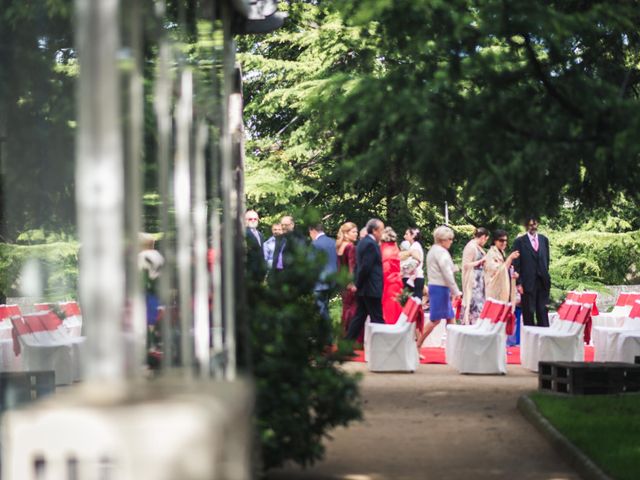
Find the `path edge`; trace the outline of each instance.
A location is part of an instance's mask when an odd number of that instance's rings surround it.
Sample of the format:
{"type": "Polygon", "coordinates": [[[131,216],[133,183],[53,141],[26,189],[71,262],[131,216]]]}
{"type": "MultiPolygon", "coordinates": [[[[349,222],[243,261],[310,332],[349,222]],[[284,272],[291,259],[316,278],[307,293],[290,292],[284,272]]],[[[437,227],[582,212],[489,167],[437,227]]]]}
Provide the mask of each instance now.
{"type": "Polygon", "coordinates": [[[551,444],[566,461],[586,480],[614,480],[608,475],[599,467],[577,447],[572,443],[561,433],[541,414],[533,400],[527,395],[523,395],[518,398],[517,407],[520,412],[551,444]]]}

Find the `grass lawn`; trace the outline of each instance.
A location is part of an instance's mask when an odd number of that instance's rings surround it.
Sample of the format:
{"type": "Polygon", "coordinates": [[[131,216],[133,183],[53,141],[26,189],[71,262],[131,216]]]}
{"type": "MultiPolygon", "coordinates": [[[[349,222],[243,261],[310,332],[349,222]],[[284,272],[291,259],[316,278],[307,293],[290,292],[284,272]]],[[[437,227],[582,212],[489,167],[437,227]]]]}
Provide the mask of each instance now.
{"type": "Polygon", "coordinates": [[[606,472],[618,480],[634,480],[640,478],[640,395],[634,394],[611,396],[561,396],[536,393],[531,397],[543,415],[563,434],[606,472]]]}

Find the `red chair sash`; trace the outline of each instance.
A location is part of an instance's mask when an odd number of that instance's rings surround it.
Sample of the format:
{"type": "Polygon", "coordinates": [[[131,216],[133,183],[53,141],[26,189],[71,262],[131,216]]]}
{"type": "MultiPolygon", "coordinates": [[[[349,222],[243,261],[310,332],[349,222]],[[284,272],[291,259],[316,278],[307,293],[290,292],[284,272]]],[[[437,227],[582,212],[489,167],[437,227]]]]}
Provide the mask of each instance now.
{"type": "Polygon", "coordinates": [[[628,293],[626,301],[626,306],[635,306],[635,302],[640,299],[640,293],[631,292],[633,293],[628,293]]]}
{"type": "Polygon", "coordinates": [[[620,293],[617,299],[615,306],[627,306],[627,301],[629,294],[627,293],[620,293]]]}
{"type": "Polygon", "coordinates": [[[407,317],[409,323],[416,321],[416,316],[420,307],[418,303],[411,298],[409,298],[403,308],[403,312],[407,317]]]}
{"type": "Polygon", "coordinates": [[[581,294],[579,302],[585,304],[590,304],[592,309],[591,310],[592,315],[599,316],[599,311],[596,304],[597,298],[597,292],[586,292],[581,294]]]}
{"type": "Polygon", "coordinates": [[[79,306],[77,302],[67,302],[60,305],[66,317],[79,316],[81,315],[81,312],[79,306]]]}
{"type": "Polygon", "coordinates": [[[579,292],[571,291],[569,292],[568,292],[566,296],[566,300],[578,301],[580,297],[578,293],[579,292]]]}
{"type": "Polygon", "coordinates": [[[589,344],[591,337],[591,329],[592,325],[591,306],[582,306],[575,319],[576,323],[580,323],[584,325],[584,342],[589,344]]]}
{"type": "Polygon", "coordinates": [[[8,316],[20,316],[23,314],[22,313],[19,306],[17,305],[13,304],[11,305],[6,305],[6,311],[8,316]]]}
{"type": "Polygon", "coordinates": [[[493,321],[499,316],[502,311],[504,304],[499,303],[491,302],[491,304],[487,310],[487,313],[485,318],[490,319],[493,321]]]}

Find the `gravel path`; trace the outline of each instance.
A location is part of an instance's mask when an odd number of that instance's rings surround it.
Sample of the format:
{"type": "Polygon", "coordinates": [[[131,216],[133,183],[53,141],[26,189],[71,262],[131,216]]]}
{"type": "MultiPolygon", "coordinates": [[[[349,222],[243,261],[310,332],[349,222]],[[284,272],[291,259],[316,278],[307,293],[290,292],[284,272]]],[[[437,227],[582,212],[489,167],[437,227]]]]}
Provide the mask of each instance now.
{"type": "Polygon", "coordinates": [[[507,376],[460,375],[447,365],[421,365],[415,374],[374,374],[367,372],[365,364],[351,363],[346,365],[347,370],[365,373],[362,383],[365,417],[364,422],[332,431],[333,441],[327,441],[327,454],[324,461],[304,471],[294,466],[270,473],[268,480],[333,480],[337,479],[354,480],[455,479],[476,480],[487,479],[546,480],[579,479],[578,475],[554,452],[552,448],[516,410],[517,399],[521,394],[537,389],[537,376],[518,366],[510,365],[507,376]]]}

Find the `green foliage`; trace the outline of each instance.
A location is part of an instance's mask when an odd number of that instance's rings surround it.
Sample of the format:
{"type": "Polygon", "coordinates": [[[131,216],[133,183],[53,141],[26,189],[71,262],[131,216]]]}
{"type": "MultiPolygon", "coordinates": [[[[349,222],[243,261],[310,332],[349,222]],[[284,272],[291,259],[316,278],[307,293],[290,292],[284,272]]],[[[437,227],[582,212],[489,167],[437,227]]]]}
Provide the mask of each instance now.
{"type": "Polygon", "coordinates": [[[78,255],[79,244],[69,241],[35,245],[17,245],[0,243],[0,291],[0,297],[5,298],[9,296],[19,296],[19,280],[21,269],[28,260],[36,259],[41,264],[43,275],[44,301],[55,301],[73,299],[77,299],[78,255]]]}
{"type": "Polygon", "coordinates": [[[568,230],[581,229],[591,231],[621,233],[640,229],[640,216],[637,202],[622,193],[612,195],[609,205],[604,207],[590,208],[578,201],[566,205],[560,211],[558,216],[551,218],[549,223],[552,228],[559,230],[568,230]]]}
{"type": "Polygon", "coordinates": [[[581,231],[571,233],[549,232],[551,248],[551,265],[550,270],[552,281],[555,285],[566,289],[595,284],[605,285],[634,284],[640,282],[640,275],[638,271],[638,258],[640,258],[640,231],[625,233],[613,233],[581,231]]]}
{"type": "Polygon", "coordinates": [[[8,0],[3,2],[0,11],[0,135],[3,165],[0,174],[0,193],[4,205],[0,212],[0,232],[6,239],[13,240],[18,232],[31,228],[49,227],[58,228],[72,228],[75,220],[74,191],[74,126],[75,117],[74,90],[77,67],[72,34],[72,2],[68,0],[38,0],[31,2],[8,0]]]}
{"type": "MultiPolygon", "coordinates": [[[[363,0],[334,2],[340,9],[314,2],[291,2],[287,27],[268,36],[242,39],[240,57],[246,76],[247,123],[252,138],[263,146],[251,150],[257,167],[250,175],[276,171],[310,190],[289,197],[298,205],[312,203],[335,217],[337,223],[349,219],[360,223],[374,213],[391,223],[436,226],[433,209],[447,200],[458,223],[502,227],[531,212],[554,215],[566,204],[575,205],[575,216],[586,218],[595,206],[607,208],[612,196],[625,195],[631,206],[636,206],[640,144],[635,133],[640,125],[640,36],[635,27],[640,21],[640,9],[627,2],[504,2],[496,0],[414,1],[363,0]],[[416,206],[427,203],[427,212],[416,206]]],[[[592,224],[592,229],[626,231],[639,228],[636,213],[592,224]]],[[[273,209],[270,199],[248,188],[249,198],[258,195],[266,211],[273,209]]]]}
{"type": "Polygon", "coordinates": [[[321,269],[319,264],[313,261],[306,247],[301,246],[292,254],[293,266],[279,275],[271,275],[267,285],[251,285],[248,291],[253,364],[257,391],[257,426],[260,437],[263,469],[281,466],[288,459],[305,466],[323,457],[324,450],[323,441],[330,429],[361,418],[357,382],[357,378],[338,367],[344,353],[327,354],[325,350],[331,335],[331,325],[324,325],[314,301],[312,294],[316,279],[321,269]]]}
{"type": "Polygon", "coordinates": [[[623,480],[635,479],[640,468],[640,456],[637,451],[640,440],[640,400],[636,394],[585,396],[564,396],[535,393],[532,398],[543,415],[565,436],[608,474],[612,478],[623,480]]]}

